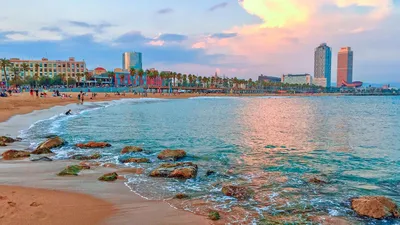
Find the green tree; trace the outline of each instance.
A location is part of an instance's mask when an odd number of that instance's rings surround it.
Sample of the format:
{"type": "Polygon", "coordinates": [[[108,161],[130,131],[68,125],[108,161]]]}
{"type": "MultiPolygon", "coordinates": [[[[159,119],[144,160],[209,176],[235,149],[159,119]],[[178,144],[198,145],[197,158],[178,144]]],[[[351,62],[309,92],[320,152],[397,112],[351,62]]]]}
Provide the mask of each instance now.
{"type": "Polygon", "coordinates": [[[22,63],[21,66],[21,70],[22,70],[24,74],[24,79],[26,76],[26,71],[29,71],[30,69],[29,65],[26,63],[22,63]]]}
{"type": "Polygon", "coordinates": [[[143,69],[139,69],[137,73],[137,75],[138,75],[140,79],[139,81],[139,85],[140,85],[140,81],[141,80],[144,74],[144,70],[143,69]]]}
{"type": "MultiPolygon", "coordinates": [[[[108,70],[107,75],[110,79],[112,83],[115,77],[115,72],[111,71],[109,71],[108,70]]],[[[116,83],[115,84],[116,86],[116,83]]]]}
{"type": "Polygon", "coordinates": [[[8,67],[11,65],[10,61],[5,58],[1,59],[0,60],[0,65],[3,70],[3,72],[6,84],[6,87],[8,87],[8,79],[6,69],[8,67]]]}

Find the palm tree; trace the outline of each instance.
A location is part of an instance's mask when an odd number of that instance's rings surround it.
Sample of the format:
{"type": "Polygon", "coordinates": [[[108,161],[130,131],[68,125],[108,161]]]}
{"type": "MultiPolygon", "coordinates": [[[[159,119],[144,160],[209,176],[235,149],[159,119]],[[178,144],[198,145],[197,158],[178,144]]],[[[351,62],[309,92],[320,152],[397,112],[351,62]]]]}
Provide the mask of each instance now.
{"type": "Polygon", "coordinates": [[[39,68],[40,66],[37,62],[34,66],[36,71],[36,73],[40,74],[39,73],[39,68]]]}
{"type": "Polygon", "coordinates": [[[140,81],[142,78],[144,74],[144,70],[143,69],[139,69],[139,71],[137,73],[140,79],[139,81],[139,85],[140,85],[140,81]]]}
{"type": "Polygon", "coordinates": [[[6,68],[10,66],[11,65],[9,60],[8,60],[5,58],[1,59],[0,60],[0,65],[3,70],[6,84],[6,87],[8,87],[7,77],[6,68]]]}
{"type": "Polygon", "coordinates": [[[120,77],[120,81],[121,85],[124,85],[125,83],[125,75],[122,74],[120,77]]]}
{"type": "Polygon", "coordinates": [[[63,73],[60,75],[62,80],[64,83],[64,84],[68,82],[67,77],[65,73],[63,73]]]}
{"type": "Polygon", "coordinates": [[[76,73],[76,76],[78,80],[78,85],[80,85],[81,79],[83,76],[84,75],[80,73],[76,73]]]}
{"type": "MultiPolygon", "coordinates": [[[[136,71],[137,72],[135,68],[131,67],[130,70],[130,74],[132,77],[136,75],[136,71]]],[[[136,78],[135,80],[135,85],[136,83],[136,78]]]]}
{"type": "MultiPolygon", "coordinates": [[[[107,75],[110,79],[114,79],[115,75],[116,74],[112,71],[108,71],[107,74],[107,75]]],[[[116,84],[115,83],[115,85],[116,85],[116,84]]]]}
{"type": "Polygon", "coordinates": [[[176,81],[177,73],[175,72],[173,72],[172,75],[174,82],[173,86],[175,87],[176,85],[176,81]]]}
{"type": "Polygon", "coordinates": [[[85,74],[84,75],[86,83],[90,80],[92,79],[92,75],[87,71],[83,73],[85,74]]]}
{"type": "Polygon", "coordinates": [[[24,79],[26,76],[26,71],[29,71],[30,70],[30,66],[26,63],[22,63],[21,66],[21,68],[24,74],[24,79]]]}
{"type": "Polygon", "coordinates": [[[193,75],[190,74],[188,75],[189,85],[191,88],[193,80],[193,75]]]}
{"type": "MultiPolygon", "coordinates": [[[[145,72],[146,74],[147,79],[148,78],[152,77],[152,71],[148,69],[147,68],[145,72]]],[[[142,85],[142,76],[144,75],[140,76],[140,79],[139,84],[142,85]]]]}
{"type": "Polygon", "coordinates": [[[178,73],[176,77],[178,80],[178,87],[180,83],[181,83],[182,75],[181,73],[180,73],[178,73]]]}
{"type": "Polygon", "coordinates": [[[39,79],[39,75],[37,71],[34,76],[35,84],[36,87],[38,87],[38,84],[37,83],[39,79]]]}

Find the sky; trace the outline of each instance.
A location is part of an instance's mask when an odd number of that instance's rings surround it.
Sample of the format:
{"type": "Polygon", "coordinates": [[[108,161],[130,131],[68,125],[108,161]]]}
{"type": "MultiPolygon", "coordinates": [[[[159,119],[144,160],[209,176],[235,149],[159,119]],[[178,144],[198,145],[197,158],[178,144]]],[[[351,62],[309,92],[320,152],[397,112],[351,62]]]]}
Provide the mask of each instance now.
{"type": "Polygon", "coordinates": [[[122,53],[126,51],[138,51],[143,53],[143,69],[150,68],[209,76],[216,72],[220,75],[242,78],[256,78],[261,74],[275,76],[290,73],[309,73],[313,75],[314,67],[314,50],[320,43],[327,43],[332,49],[332,82],[336,81],[337,53],[341,47],[350,46],[354,52],[354,64],[353,79],[373,83],[400,82],[400,0],[156,0],[25,0],[0,0],[2,7],[0,14],[0,58],[38,59],[45,57],[52,59],[66,59],[72,55],[78,60],[85,60],[88,68],[92,69],[98,66],[111,70],[122,67],[122,53]]]}

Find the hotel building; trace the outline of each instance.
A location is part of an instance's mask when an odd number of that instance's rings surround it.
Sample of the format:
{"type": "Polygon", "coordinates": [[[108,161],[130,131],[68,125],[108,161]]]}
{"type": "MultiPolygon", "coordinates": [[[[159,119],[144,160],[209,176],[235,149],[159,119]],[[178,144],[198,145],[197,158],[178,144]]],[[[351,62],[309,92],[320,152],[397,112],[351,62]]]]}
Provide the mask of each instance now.
{"type": "Polygon", "coordinates": [[[332,55],[331,48],[325,43],[323,43],[315,49],[314,68],[314,78],[317,80],[318,86],[326,87],[330,87],[331,85],[331,67],[332,55]],[[322,83],[325,81],[327,83],[322,83]]]}
{"type": "Polygon", "coordinates": [[[133,68],[137,70],[143,69],[142,64],[142,53],[138,52],[124,52],[122,56],[122,69],[129,71],[132,67],[133,68]]]}
{"type": "MultiPolygon", "coordinates": [[[[24,60],[17,58],[10,58],[10,62],[11,66],[6,68],[7,75],[8,79],[14,78],[14,74],[11,70],[12,66],[19,69],[19,76],[23,78],[25,74],[25,76],[33,76],[38,73],[39,77],[45,76],[52,77],[56,75],[66,74],[68,78],[69,77],[77,79],[77,74],[83,74],[87,71],[86,69],[86,65],[85,61],[75,61],[75,57],[71,57],[67,60],[48,60],[47,58],[43,58],[40,60],[24,60]],[[25,62],[29,67],[28,71],[23,71],[22,66],[25,62]]],[[[5,80],[4,73],[3,69],[1,69],[1,80],[5,80]]],[[[84,80],[84,78],[81,79],[84,80]]]]}
{"type": "Polygon", "coordinates": [[[353,52],[350,47],[344,47],[342,48],[341,48],[338,54],[337,75],[337,87],[341,87],[346,83],[352,83],[353,77],[353,52]]]}
{"type": "Polygon", "coordinates": [[[293,84],[306,84],[311,85],[312,83],[312,78],[310,74],[289,74],[285,75],[282,75],[281,81],[282,83],[293,84]]]}

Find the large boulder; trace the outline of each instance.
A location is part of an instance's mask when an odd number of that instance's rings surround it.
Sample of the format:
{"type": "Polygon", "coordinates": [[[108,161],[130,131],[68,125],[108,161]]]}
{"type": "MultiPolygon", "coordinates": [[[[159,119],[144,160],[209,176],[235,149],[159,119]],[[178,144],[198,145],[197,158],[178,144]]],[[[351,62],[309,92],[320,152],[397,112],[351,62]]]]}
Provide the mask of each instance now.
{"type": "Polygon", "coordinates": [[[162,164],[157,168],[150,173],[150,176],[155,177],[164,177],[175,178],[186,179],[195,178],[197,174],[198,169],[197,165],[190,162],[181,162],[183,163],[178,163],[172,164],[170,163],[162,164]]]}
{"type": "Polygon", "coordinates": [[[65,169],[58,173],[59,176],[77,176],[80,171],[86,169],[90,169],[90,166],[84,165],[70,165],[72,166],[67,166],[65,169]]]}
{"type": "Polygon", "coordinates": [[[31,153],[27,151],[12,150],[8,150],[2,154],[3,159],[5,160],[9,160],[25,158],[30,157],[30,155],[31,153]]]}
{"type": "Polygon", "coordinates": [[[8,146],[4,143],[4,142],[0,141],[0,147],[8,146]]]}
{"type": "Polygon", "coordinates": [[[142,152],[143,150],[143,148],[135,146],[127,146],[123,148],[121,152],[121,154],[124,154],[134,152],[142,152]]]}
{"type": "Polygon", "coordinates": [[[377,219],[382,219],[392,217],[399,218],[400,216],[398,206],[392,200],[382,196],[367,196],[363,197],[355,198],[351,200],[351,206],[354,211],[359,215],[377,219]]]}
{"type": "Polygon", "coordinates": [[[105,174],[104,175],[98,178],[98,180],[103,181],[114,181],[118,179],[118,174],[115,172],[111,173],[105,174]]]}
{"type": "Polygon", "coordinates": [[[93,141],[86,143],[82,143],[76,144],[76,147],[87,149],[88,148],[103,148],[110,147],[111,145],[111,144],[104,142],[91,142],[93,141]]]}
{"type": "Polygon", "coordinates": [[[17,141],[17,139],[14,139],[10,137],[4,136],[0,136],[0,142],[7,143],[12,143],[17,141]]]}
{"type": "Polygon", "coordinates": [[[254,191],[251,189],[247,187],[242,186],[226,185],[224,187],[223,185],[222,191],[224,195],[236,198],[240,200],[248,199],[254,195],[254,191]]]}
{"type": "Polygon", "coordinates": [[[149,159],[145,158],[126,158],[128,159],[119,160],[123,163],[149,163],[150,161],[149,159]]]}
{"type": "Polygon", "coordinates": [[[166,149],[159,153],[158,158],[158,159],[163,160],[169,160],[167,159],[177,160],[186,156],[186,152],[183,150],[176,150],[166,149]]]}
{"type": "Polygon", "coordinates": [[[55,148],[63,146],[65,143],[65,141],[61,138],[57,136],[58,137],[51,138],[40,144],[32,153],[33,154],[49,154],[53,153],[50,149],[55,148]]]}
{"type": "Polygon", "coordinates": [[[88,156],[80,154],[76,155],[73,155],[71,158],[75,160],[91,160],[100,159],[102,157],[101,154],[97,153],[92,154],[94,155],[88,156]]]}

